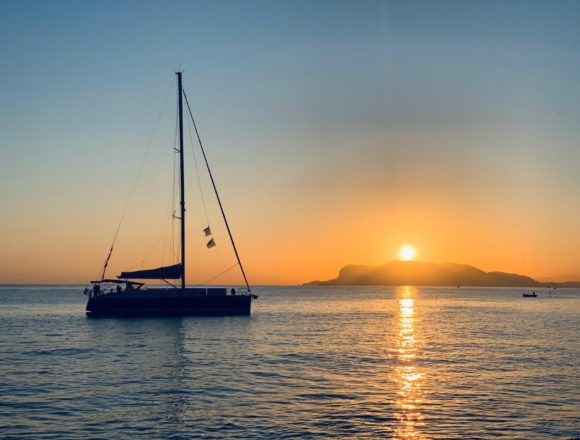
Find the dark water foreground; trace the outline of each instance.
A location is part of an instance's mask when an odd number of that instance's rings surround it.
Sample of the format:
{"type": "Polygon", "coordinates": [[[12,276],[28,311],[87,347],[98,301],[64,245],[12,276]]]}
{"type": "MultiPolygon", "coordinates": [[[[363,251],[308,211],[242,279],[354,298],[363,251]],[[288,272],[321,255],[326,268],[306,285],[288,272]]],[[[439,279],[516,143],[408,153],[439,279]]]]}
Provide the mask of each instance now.
{"type": "Polygon", "coordinates": [[[375,288],[261,288],[251,317],[203,318],[87,319],[84,315],[84,298],[78,287],[0,287],[0,438],[176,438],[209,437],[266,438],[300,437],[411,438],[574,438],[580,436],[580,289],[542,291],[537,299],[523,299],[519,289],[375,288]]]}

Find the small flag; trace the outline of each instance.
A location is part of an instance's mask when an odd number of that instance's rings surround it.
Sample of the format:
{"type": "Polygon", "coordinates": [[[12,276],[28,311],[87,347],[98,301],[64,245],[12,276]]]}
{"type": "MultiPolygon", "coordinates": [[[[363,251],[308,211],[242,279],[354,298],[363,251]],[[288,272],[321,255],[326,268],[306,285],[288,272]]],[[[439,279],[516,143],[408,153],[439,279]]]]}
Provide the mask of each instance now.
{"type": "Polygon", "coordinates": [[[205,235],[205,236],[209,236],[212,235],[210,227],[209,226],[204,229],[203,230],[203,231],[205,235]]]}
{"type": "Polygon", "coordinates": [[[212,238],[207,244],[207,248],[211,248],[215,246],[216,245],[214,239],[212,238]]]}

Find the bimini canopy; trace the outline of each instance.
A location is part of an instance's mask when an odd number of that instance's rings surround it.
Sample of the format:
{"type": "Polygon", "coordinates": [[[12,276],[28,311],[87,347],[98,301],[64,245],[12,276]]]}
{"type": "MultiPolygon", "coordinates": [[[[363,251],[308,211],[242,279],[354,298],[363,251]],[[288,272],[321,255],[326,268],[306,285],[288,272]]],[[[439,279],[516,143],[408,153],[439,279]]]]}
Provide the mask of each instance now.
{"type": "Polygon", "coordinates": [[[153,269],[137,271],[127,272],[123,272],[117,277],[123,279],[176,279],[181,278],[183,272],[183,268],[181,264],[176,264],[176,265],[161,267],[153,269]]]}

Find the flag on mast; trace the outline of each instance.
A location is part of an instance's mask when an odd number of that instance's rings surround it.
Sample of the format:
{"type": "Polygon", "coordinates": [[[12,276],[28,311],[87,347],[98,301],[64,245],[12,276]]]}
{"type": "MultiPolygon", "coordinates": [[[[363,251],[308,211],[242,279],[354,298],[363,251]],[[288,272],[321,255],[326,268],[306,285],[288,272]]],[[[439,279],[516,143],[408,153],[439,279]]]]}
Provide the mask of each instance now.
{"type": "Polygon", "coordinates": [[[209,226],[204,229],[203,230],[204,233],[206,237],[212,235],[210,227],[209,226]]]}
{"type": "Polygon", "coordinates": [[[211,248],[215,246],[216,246],[214,239],[212,238],[207,244],[207,248],[211,248]]]}

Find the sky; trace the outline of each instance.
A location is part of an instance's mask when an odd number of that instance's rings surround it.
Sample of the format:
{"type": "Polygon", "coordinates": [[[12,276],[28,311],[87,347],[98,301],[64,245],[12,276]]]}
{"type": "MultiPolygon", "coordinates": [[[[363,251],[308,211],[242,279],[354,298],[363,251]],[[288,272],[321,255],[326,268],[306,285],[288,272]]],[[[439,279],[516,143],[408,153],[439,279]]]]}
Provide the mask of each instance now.
{"type": "MultiPolygon", "coordinates": [[[[172,216],[175,132],[175,70],[183,70],[184,84],[251,284],[294,284],[333,277],[346,264],[382,264],[397,258],[401,245],[413,244],[421,261],[467,263],[488,271],[497,270],[526,274],[542,280],[580,279],[580,105],[580,3],[573,1],[183,1],[151,2],[143,1],[2,1],[0,5],[0,283],[84,283],[98,275],[118,225],[123,219],[108,273],[172,263],[176,223],[172,216]]],[[[205,174],[196,182],[192,148],[186,145],[187,250],[188,281],[203,282],[231,267],[234,260],[205,174]],[[202,229],[210,223],[218,246],[207,250],[202,229]]],[[[235,269],[213,282],[239,282],[235,269]]]]}

